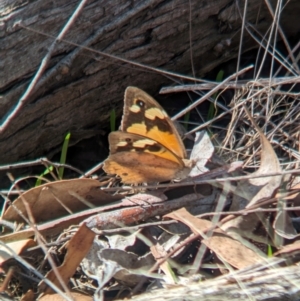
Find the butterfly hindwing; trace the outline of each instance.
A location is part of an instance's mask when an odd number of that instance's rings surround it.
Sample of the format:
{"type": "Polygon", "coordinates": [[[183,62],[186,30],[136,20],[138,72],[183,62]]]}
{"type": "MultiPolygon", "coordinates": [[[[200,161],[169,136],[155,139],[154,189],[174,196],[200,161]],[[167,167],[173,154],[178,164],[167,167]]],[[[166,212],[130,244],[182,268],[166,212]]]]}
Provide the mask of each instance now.
{"type": "Polygon", "coordinates": [[[178,158],[174,154],[154,140],[134,134],[117,131],[109,134],[110,152],[110,156],[104,163],[103,169],[110,174],[115,174],[119,175],[124,183],[130,184],[146,182],[160,182],[169,180],[176,177],[177,172],[184,169],[184,163],[178,158]]]}

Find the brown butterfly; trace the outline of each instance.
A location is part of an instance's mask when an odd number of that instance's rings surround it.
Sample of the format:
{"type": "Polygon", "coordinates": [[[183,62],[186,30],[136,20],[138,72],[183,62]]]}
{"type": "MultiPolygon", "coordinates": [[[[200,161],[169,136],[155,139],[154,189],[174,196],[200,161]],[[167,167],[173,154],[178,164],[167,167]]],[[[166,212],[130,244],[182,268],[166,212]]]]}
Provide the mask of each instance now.
{"type": "Polygon", "coordinates": [[[194,164],[193,160],[187,160],[186,150],[176,128],[170,118],[160,105],[150,96],[139,88],[133,87],[128,87],[125,92],[123,117],[119,131],[111,132],[109,136],[110,154],[107,160],[105,160],[103,168],[108,174],[115,174],[121,177],[123,183],[131,184],[142,183],[162,182],[174,179],[181,179],[186,178],[194,164]]]}

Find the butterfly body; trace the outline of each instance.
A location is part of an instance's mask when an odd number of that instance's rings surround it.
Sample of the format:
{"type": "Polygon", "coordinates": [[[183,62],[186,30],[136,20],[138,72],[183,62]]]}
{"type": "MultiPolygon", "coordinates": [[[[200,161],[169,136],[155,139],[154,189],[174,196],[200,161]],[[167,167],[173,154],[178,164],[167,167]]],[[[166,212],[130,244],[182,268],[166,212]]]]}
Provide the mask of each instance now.
{"type": "Polygon", "coordinates": [[[104,163],[103,169],[110,174],[117,174],[122,178],[122,182],[129,184],[144,183],[161,182],[173,179],[181,179],[187,176],[193,166],[193,162],[186,159],[186,151],[179,135],[173,123],[167,114],[163,109],[153,98],[143,91],[134,87],[128,87],[125,92],[124,109],[120,131],[113,132],[109,134],[110,155],[104,163]]]}

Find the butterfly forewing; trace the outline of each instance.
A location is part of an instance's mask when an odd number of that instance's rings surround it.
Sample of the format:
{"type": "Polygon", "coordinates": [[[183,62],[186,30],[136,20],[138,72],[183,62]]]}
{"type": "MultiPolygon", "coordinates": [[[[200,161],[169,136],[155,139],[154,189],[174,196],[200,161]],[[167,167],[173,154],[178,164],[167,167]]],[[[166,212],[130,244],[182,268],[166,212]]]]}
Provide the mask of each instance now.
{"type": "Polygon", "coordinates": [[[178,167],[184,166],[183,161],[173,153],[167,149],[162,145],[156,141],[136,134],[122,132],[119,131],[109,133],[110,154],[115,154],[121,152],[135,152],[140,154],[143,153],[150,153],[157,157],[166,159],[167,160],[172,161],[176,163],[178,167]]]}
{"type": "Polygon", "coordinates": [[[124,112],[121,127],[121,131],[137,134],[151,139],[158,142],[173,153],[180,158],[186,158],[186,152],[181,139],[175,127],[167,114],[163,109],[153,98],[143,91],[135,87],[128,87],[125,92],[125,97],[124,112]]]}

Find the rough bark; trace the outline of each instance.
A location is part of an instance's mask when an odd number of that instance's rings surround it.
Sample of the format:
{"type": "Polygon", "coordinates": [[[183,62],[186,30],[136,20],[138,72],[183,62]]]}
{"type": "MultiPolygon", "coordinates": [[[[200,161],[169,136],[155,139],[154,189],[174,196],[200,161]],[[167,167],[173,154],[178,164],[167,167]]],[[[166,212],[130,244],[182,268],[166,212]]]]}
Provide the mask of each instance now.
{"type": "MultiPolygon", "coordinates": [[[[162,0],[135,1],[117,0],[91,0],[85,6],[67,34],[66,40],[126,59],[166,70],[188,75],[192,75],[192,63],[196,73],[196,77],[200,77],[220,63],[237,56],[239,47],[244,1],[216,0],[212,1],[162,0]],[[193,64],[191,60],[190,45],[192,48],[193,64]]],[[[15,162],[55,152],[60,145],[66,132],[71,130],[73,143],[82,139],[90,137],[109,127],[109,116],[112,108],[117,108],[117,113],[121,112],[123,91],[129,85],[137,86],[151,93],[157,92],[159,87],[171,83],[170,79],[155,72],[133,66],[114,59],[109,59],[95,53],[65,42],[59,42],[54,51],[47,69],[23,108],[0,136],[0,164],[15,162]]],[[[47,1],[43,0],[27,1],[6,0],[0,2],[0,91],[2,95],[0,99],[0,116],[3,121],[9,112],[13,109],[28,86],[53,41],[78,5],[78,1],[65,0],[59,1],[47,1]],[[28,29],[16,26],[18,22],[28,29]],[[37,30],[41,33],[33,32],[27,28],[37,30]]],[[[260,39],[267,33],[272,23],[272,18],[264,0],[250,0],[247,11],[246,24],[248,29],[260,39]]],[[[299,1],[290,1],[285,7],[280,20],[283,31],[287,37],[296,35],[299,31],[299,1]]],[[[252,37],[247,33],[243,39],[243,51],[258,46],[252,37]]],[[[270,1],[274,10],[276,0],[270,1]]]]}

